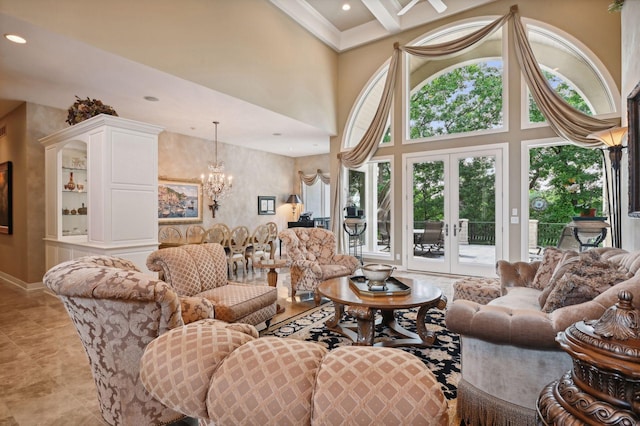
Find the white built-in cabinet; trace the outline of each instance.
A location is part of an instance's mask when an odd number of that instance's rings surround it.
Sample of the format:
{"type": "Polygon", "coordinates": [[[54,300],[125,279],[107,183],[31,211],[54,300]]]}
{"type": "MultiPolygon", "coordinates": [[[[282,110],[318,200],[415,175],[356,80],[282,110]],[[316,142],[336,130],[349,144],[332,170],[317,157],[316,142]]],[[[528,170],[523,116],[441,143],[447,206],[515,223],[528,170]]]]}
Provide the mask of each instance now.
{"type": "Polygon", "coordinates": [[[157,193],[158,189],[158,135],[163,129],[156,126],[108,115],[99,115],[60,131],[39,140],[45,149],[45,243],[47,269],[61,262],[87,255],[99,254],[123,257],[132,261],[143,271],[148,271],[145,265],[147,256],[158,247],[157,193]]]}

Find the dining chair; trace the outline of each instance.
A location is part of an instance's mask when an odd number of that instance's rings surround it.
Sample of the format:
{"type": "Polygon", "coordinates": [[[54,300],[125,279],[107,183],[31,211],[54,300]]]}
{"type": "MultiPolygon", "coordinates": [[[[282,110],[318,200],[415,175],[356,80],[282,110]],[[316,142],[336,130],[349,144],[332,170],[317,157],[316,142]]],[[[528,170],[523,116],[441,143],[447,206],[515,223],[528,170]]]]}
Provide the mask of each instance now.
{"type": "Polygon", "coordinates": [[[163,226],[159,228],[158,237],[158,241],[161,245],[164,244],[169,244],[173,245],[178,244],[182,241],[182,235],[181,231],[177,228],[172,226],[163,226]]]}
{"type": "Polygon", "coordinates": [[[268,222],[266,225],[269,231],[269,238],[268,242],[269,248],[269,258],[274,260],[275,256],[275,248],[276,240],[278,237],[278,228],[276,223],[274,222],[268,222]]]}
{"type": "Polygon", "coordinates": [[[190,244],[198,244],[202,242],[204,235],[206,231],[201,225],[192,225],[187,228],[186,233],[186,242],[190,244]]]}
{"type": "Polygon", "coordinates": [[[233,272],[233,273],[237,274],[237,267],[238,263],[242,263],[244,270],[248,271],[248,265],[246,257],[246,252],[249,242],[250,232],[246,226],[241,225],[234,228],[231,231],[227,246],[229,250],[228,255],[229,273],[233,272]]]}
{"type": "Polygon", "coordinates": [[[245,253],[245,257],[247,261],[251,261],[251,265],[253,269],[254,263],[269,257],[268,251],[269,249],[269,228],[264,224],[256,227],[249,240],[249,244],[245,253]]]}
{"type": "Polygon", "coordinates": [[[205,231],[202,240],[203,243],[218,243],[224,247],[228,247],[228,241],[230,237],[230,230],[228,226],[224,224],[220,223],[215,223],[212,227],[205,231]]]}

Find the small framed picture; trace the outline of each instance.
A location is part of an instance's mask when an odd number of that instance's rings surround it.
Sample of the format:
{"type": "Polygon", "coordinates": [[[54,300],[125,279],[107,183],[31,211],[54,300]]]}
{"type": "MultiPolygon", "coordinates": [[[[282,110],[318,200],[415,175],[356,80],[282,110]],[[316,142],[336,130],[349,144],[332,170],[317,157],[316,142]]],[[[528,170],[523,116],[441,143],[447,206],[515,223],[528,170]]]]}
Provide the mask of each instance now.
{"type": "Polygon", "coordinates": [[[276,196],[258,196],[258,215],[275,215],[275,208],[276,196]]]}

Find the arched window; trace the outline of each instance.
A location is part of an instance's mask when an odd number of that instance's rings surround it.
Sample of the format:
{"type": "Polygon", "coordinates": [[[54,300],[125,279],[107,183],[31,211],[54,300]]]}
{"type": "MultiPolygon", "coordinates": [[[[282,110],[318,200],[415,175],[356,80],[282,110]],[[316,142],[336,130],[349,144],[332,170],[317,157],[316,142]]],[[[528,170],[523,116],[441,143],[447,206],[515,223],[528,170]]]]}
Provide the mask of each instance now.
{"type": "MultiPolygon", "coordinates": [[[[569,40],[568,36],[544,27],[539,24],[527,24],[528,38],[537,60],[551,86],[566,100],[572,105],[588,115],[610,115],[616,112],[619,101],[619,96],[613,94],[610,88],[613,84],[599,68],[605,69],[590,52],[576,40],[569,40]]],[[[523,127],[528,127],[532,123],[540,123],[546,121],[539,112],[528,90],[525,86],[528,102],[523,111],[523,127]]]]}
{"type": "MultiPolygon", "coordinates": [[[[352,148],[358,143],[366,131],[372,121],[383,93],[384,85],[387,75],[388,61],[372,78],[359,97],[358,101],[353,108],[348,121],[346,136],[343,143],[344,148],[352,148]]],[[[391,140],[390,123],[390,119],[381,144],[390,144],[391,140]]]]}
{"type": "MultiPolygon", "coordinates": [[[[547,125],[529,95],[524,80],[519,72],[505,72],[518,67],[515,55],[510,55],[507,46],[507,27],[504,26],[472,47],[459,53],[436,59],[403,54],[406,72],[399,75],[398,86],[406,89],[403,99],[394,99],[395,105],[405,101],[402,117],[390,115],[390,126],[402,126],[402,132],[390,132],[402,136],[402,141],[394,141],[391,153],[387,152],[391,167],[406,153],[429,152],[434,141],[451,141],[456,150],[468,145],[477,146],[479,140],[486,140],[487,144],[495,143],[496,139],[485,135],[500,133],[499,140],[517,141],[527,137],[523,130],[547,125]],[[509,116],[521,117],[520,128],[508,128],[509,116]]],[[[614,81],[604,65],[587,47],[570,35],[537,21],[523,19],[534,55],[552,87],[572,105],[590,115],[612,117],[617,114],[620,98],[614,81]]],[[[374,73],[355,102],[343,133],[343,149],[347,150],[358,143],[371,122],[382,94],[387,68],[386,64],[374,73]]],[[[411,46],[437,44],[457,39],[484,27],[495,18],[481,17],[453,23],[424,35],[406,44],[411,46]]],[[[352,173],[352,178],[362,172],[365,181],[360,184],[363,188],[375,188],[374,173],[366,173],[368,169],[367,165],[352,173]]],[[[360,200],[360,206],[372,219],[378,207],[370,197],[360,200]]],[[[507,178],[517,183],[517,175],[512,171],[507,178]]],[[[402,235],[391,235],[391,248],[395,237],[401,239],[402,235]]],[[[342,194],[350,194],[349,188],[344,187],[342,194]]],[[[376,254],[372,243],[369,254],[376,254]]],[[[371,166],[381,158],[373,157],[371,166]]],[[[411,171],[402,169],[403,175],[411,171]]],[[[404,204],[403,209],[413,208],[404,204]]]]}
{"type": "MultiPolygon", "coordinates": [[[[503,127],[503,87],[502,28],[473,48],[455,55],[433,59],[408,56],[407,76],[409,95],[407,140],[412,141],[421,141],[428,138],[478,131],[499,129],[503,127]]],[[[462,37],[486,25],[491,21],[462,22],[439,30],[410,44],[426,46],[445,42],[462,37]]]]}

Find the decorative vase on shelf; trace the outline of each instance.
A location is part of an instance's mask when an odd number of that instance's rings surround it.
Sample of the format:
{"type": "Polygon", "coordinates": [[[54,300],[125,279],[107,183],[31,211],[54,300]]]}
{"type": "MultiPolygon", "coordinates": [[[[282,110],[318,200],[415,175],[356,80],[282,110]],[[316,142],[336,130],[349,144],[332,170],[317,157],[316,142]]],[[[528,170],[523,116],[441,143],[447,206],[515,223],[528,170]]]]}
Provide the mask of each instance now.
{"type": "Polygon", "coordinates": [[[71,191],[73,191],[74,190],[76,186],[74,181],[73,180],[73,172],[70,172],[70,176],[69,181],[66,185],[66,188],[71,191]]]}
{"type": "Polygon", "coordinates": [[[81,215],[86,215],[87,213],[87,209],[84,204],[85,203],[82,203],[82,207],[78,208],[78,214],[81,215]]]}

